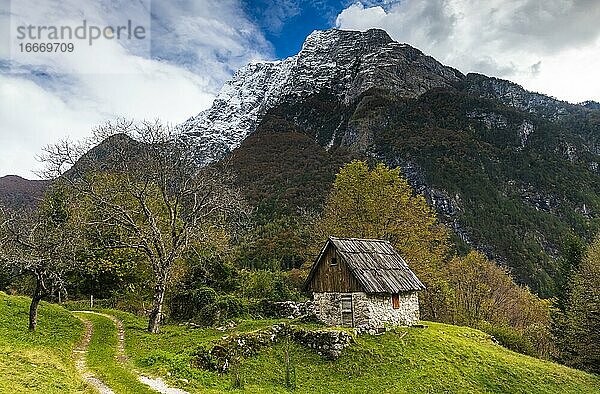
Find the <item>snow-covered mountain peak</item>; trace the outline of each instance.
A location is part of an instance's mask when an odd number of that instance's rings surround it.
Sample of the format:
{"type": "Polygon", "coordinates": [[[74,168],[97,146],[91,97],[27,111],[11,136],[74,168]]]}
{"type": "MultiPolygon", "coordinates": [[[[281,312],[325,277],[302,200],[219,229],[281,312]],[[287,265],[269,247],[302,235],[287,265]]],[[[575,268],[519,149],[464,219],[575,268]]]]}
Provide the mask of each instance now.
{"type": "Polygon", "coordinates": [[[402,96],[415,97],[434,87],[449,87],[463,77],[455,70],[444,66],[411,46],[394,42],[384,30],[374,29],[363,32],[332,29],[315,31],[308,36],[300,52],[296,55],[280,61],[251,63],[236,72],[230,81],[225,83],[211,107],[179,126],[181,131],[197,141],[199,162],[205,164],[219,159],[225,154],[240,145],[245,138],[255,130],[265,112],[287,100],[300,100],[325,90],[338,96],[345,102],[351,102],[368,89],[373,87],[384,88],[402,96]]]}
{"type": "Polygon", "coordinates": [[[352,43],[357,47],[365,46],[374,47],[384,45],[393,41],[389,35],[384,30],[378,29],[370,29],[364,32],[347,30],[331,29],[327,30],[314,30],[306,39],[301,50],[311,50],[318,49],[327,51],[334,49],[335,46],[340,43],[344,44],[348,43],[352,43]]]}

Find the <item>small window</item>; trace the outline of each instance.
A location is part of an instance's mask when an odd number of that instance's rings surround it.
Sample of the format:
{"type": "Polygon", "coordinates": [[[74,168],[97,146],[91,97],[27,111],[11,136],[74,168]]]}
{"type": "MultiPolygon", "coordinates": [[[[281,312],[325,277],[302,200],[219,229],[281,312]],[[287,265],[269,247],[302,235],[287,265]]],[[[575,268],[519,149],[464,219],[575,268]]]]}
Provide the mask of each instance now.
{"type": "Polygon", "coordinates": [[[400,303],[399,294],[392,294],[392,304],[394,309],[399,309],[400,305],[400,303]]]}
{"type": "Polygon", "coordinates": [[[330,265],[333,266],[337,266],[338,262],[337,261],[337,257],[332,257],[331,260],[330,265]]]}

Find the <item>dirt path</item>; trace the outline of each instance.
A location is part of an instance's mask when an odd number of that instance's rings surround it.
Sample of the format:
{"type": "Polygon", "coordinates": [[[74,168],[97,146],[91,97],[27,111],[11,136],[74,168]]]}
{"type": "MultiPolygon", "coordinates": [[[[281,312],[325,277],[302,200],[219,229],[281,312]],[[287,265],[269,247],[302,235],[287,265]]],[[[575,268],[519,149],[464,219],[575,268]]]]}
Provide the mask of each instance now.
{"type": "Polygon", "coordinates": [[[80,316],[75,315],[85,324],[85,333],[80,343],[73,351],[76,367],[78,371],[84,379],[98,390],[100,394],[115,394],[112,390],[92,373],[87,367],[85,357],[93,332],[93,325],[91,321],[80,316]]]}
{"type": "MultiPolygon", "coordinates": [[[[125,331],[122,321],[112,315],[97,312],[87,311],[73,311],[76,313],[87,313],[102,316],[111,320],[117,328],[118,335],[117,352],[117,358],[119,362],[125,364],[128,360],[125,351],[124,343],[125,337],[125,331]]],[[[152,389],[162,394],[189,394],[188,392],[177,388],[170,387],[160,378],[152,378],[141,375],[136,371],[132,369],[133,372],[138,376],[138,380],[152,389]]],[[[93,330],[93,326],[92,322],[86,319],[79,317],[86,324],[85,347],[78,353],[85,370],[85,355],[93,330]]],[[[91,375],[91,379],[95,379],[100,384],[108,391],[102,391],[102,389],[91,381],[85,378],[97,387],[101,394],[114,394],[112,390],[111,390],[99,380],[91,375]]],[[[87,372],[91,374],[88,370],[87,372]]]]}
{"type": "Polygon", "coordinates": [[[182,389],[174,388],[169,386],[160,378],[151,378],[144,376],[139,376],[139,381],[147,385],[154,390],[162,394],[190,394],[182,389]]]}

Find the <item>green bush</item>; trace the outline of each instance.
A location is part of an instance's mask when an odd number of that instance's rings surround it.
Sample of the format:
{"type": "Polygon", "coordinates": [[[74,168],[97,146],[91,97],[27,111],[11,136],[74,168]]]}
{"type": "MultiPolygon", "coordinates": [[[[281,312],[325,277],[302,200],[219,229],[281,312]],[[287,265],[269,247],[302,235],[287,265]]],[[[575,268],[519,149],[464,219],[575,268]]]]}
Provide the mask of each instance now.
{"type": "Polygon", "coordinates": [[[194,320],[195,323],[205,326],[212,326],[218,323],[220,318],[218,307],[214,304],[209,304],[211,305],[207,305],[201,309],[198,314],[194,320]]]}
{"type": "Polygon", "coordinates": [[[537,352],[533,344],[528,337],[527,337],[520,331],[510,327],[504,326],[497,326],[487,323],[483,323],[480,327],[481,330],[489,334],[498,341],[498,343],[507,348],[519,353],[537,357],[537,352]]]}
{"type": "Polygon", "coordinates": [[[232,295],[224,295],[217,297],[214,303],[204,305],[199,311],[194,320],[197,323],[206,326],[210,326],[220,324],[229,320],[247,316],[249,311],[248,302],[245,300],[232,295]]]}
{"type": "Polygon", "coordinates": [[[178,321],[194,319],[202,309],[215,303],[217,299],[217,294],[214,289],[207,287],[199,287],[201,288],[182,291],[171,295],[169,302],[170,317],[174,320],[178,321]]]}
{"type": "Polygon", "coordinates": [[[148,310],[151,306],[150,299],[149,295],[144,292],[130,291],[123,294],[116,294],[110,299],[115,304],[111,308],[117,309],[131,313],[140,316],[146,316],[148,310]]]}
{"type": "MultiPolygon", "coordinates": [[[[59,304],[65,308],[65,309],[73,311],[80,310],[89,310],[91,305],[90,304],[90,299],[83,299],[79,300],[69,300],[59,304]]],[[[113,299],[94,299],[94,309],[98,308],[101,309],[107,309],[116,308],[116,301],[113,299]]]]}
{"type": "Polygon", "coordinates": [[[256,271],[242,271],[242,281],[241,294],[246,298],[251,299],[267,299],[273,301],[299,300],[300,296],[300,290],[294,275],[278,271],[273,272],[264,270],[256,271]]]}
{"type": "Polygon", "coordinates": [[[223,321],[244,316],[248,314],[248,302],[241,299],[232,295],[226,295],[218,298],[216,305],[219,312],[220,320],[223,321]]]}

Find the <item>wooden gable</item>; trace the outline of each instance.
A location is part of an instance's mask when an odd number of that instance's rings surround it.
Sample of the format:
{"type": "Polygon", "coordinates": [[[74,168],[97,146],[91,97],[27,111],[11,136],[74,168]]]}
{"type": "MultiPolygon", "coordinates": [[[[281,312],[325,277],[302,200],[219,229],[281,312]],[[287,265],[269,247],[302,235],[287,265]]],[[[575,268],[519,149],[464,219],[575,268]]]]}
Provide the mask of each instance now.
{"type": "Polygon", "coordinates": [[[426,288],[409,268],[408,265],[388,241],[374,239],[340,238],[330,236],[312,268],[305,284],[305,290],[316,292],[356,292],[397,294],[403,292],[419,291],[426,288]]]}
{"type": "Polygon", "coordinates": [[[319,257],[320,257],[313,268],[315,271],[306,285],[307,290],[315,292],[350,292],[363,291],[360,285],[356,279],[352,274],[345,260],[340,256],[332,242],[328,242],[319,257]]]}

